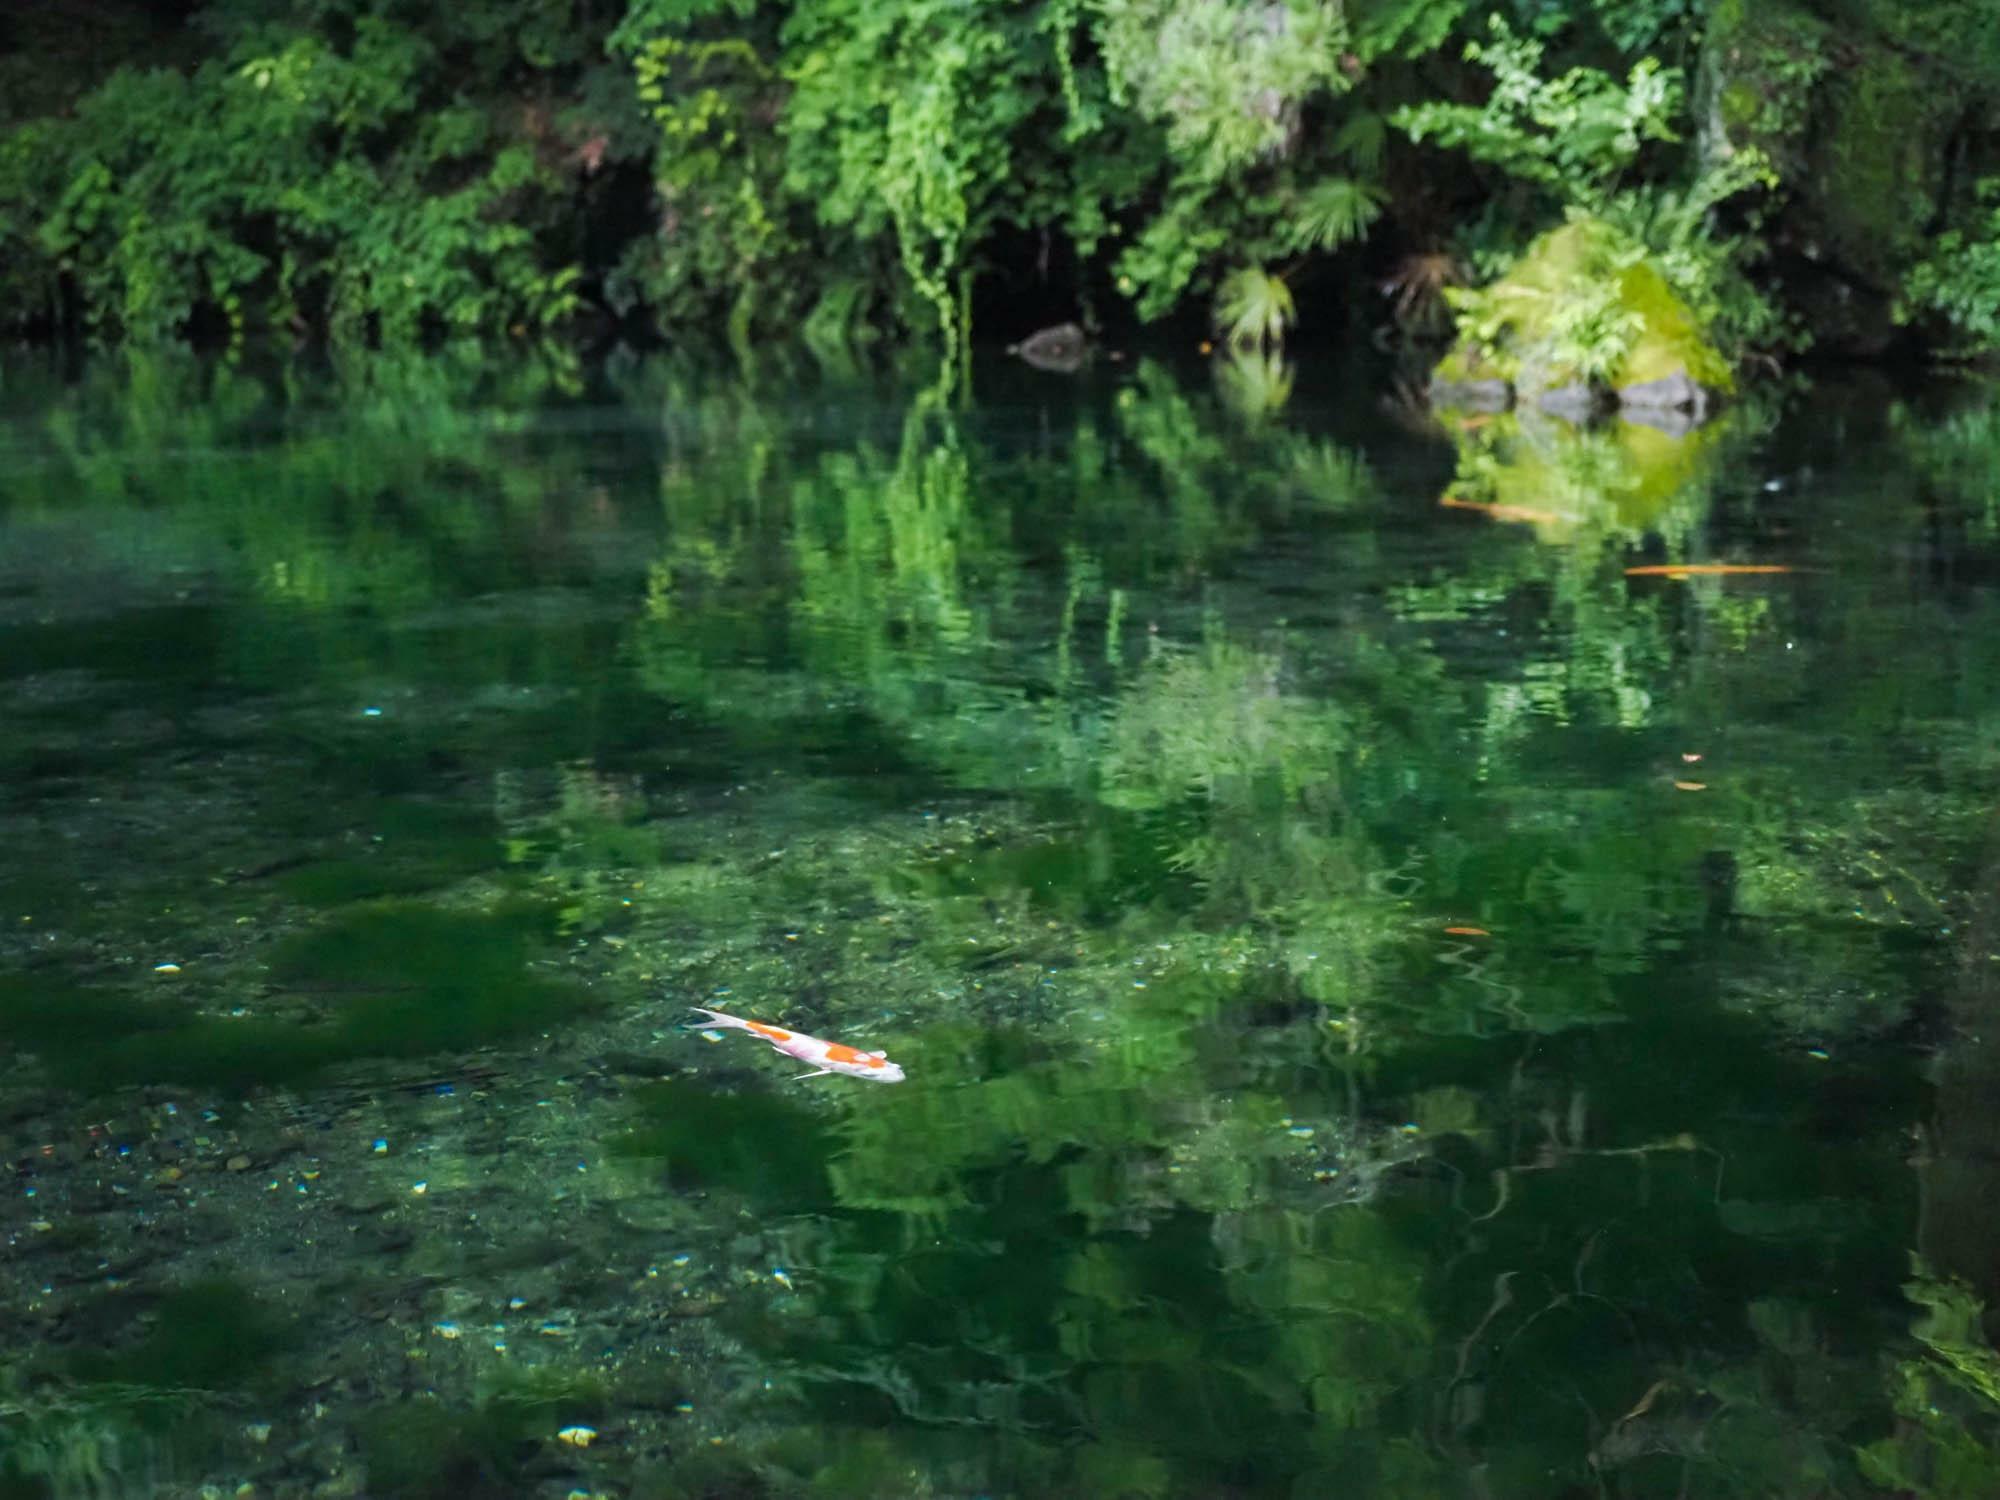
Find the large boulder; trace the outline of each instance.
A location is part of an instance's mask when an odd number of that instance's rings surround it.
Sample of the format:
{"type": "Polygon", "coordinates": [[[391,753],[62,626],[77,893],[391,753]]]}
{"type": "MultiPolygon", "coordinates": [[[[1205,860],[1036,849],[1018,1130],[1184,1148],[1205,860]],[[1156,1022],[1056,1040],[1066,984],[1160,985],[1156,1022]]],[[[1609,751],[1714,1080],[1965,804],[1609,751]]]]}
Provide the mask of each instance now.
{"type": "Polygon", "coordinates": [[[1437,368],[1430,388],[1437,404],[1455,404],[1463,391],[1489,392],[1502,381],[1520,402],[1581,421],[1612,402],[1649,410],[1672,409],[1705,415],[1719,397],[1734,393],[1733,371],[1659,269],[1615,229],[1594,217],[1578,216],[1536,239],[1508,273],[1461,306],[1460,339],[1437,368]],[[1591,341],[1591,328],[1616,330],[1591,341]]]}
{"type": "Polygon", "coordinates": [[[1748,146],[1763,150],[1777,167],[1787,200],[1771,220],[1770,237],[1785,299],[1800,313],[1822,351],[1865,356],[1880,353],[1896,336],[1892,304],[1903,273],[1921,256],[1954,188],[1949,166],[1955,138],[1975,97],[2000,79],[2000,34],[1989,0],[1856,0],[1816,8],[1790,0],[1719,0],[1710,13],[1697,80],[1701,151],[1710,160],[1748,146]]]}

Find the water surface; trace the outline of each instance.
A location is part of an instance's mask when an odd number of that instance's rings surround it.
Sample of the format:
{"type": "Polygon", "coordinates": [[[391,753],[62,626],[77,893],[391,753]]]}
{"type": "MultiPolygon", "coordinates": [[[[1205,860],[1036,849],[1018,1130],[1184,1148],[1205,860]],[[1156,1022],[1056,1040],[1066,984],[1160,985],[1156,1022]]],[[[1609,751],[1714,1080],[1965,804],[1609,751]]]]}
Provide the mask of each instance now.
{"type": "Polygon", "coordinates": [[[1101,365],[1073,378],[984,364],[954,393],[812,373],[456,356],[319,370],[104,358],[66,375],[16,359],[0,385],[0,1131],[12,1172],[0,1224],[0,1494],[422,1496],[1802,1496],[2000,1493],[2000,1368],[1987,1341],[2000,1131],[2000,422],[1985,390],[1824,387],[1742,406],[1700,433],[1427,417],[1370,371],[1101,365]],[[890,1053],[906,1084],[816,1078],[746,1036],[689,1029],[695,1003],[890,1053]]]}

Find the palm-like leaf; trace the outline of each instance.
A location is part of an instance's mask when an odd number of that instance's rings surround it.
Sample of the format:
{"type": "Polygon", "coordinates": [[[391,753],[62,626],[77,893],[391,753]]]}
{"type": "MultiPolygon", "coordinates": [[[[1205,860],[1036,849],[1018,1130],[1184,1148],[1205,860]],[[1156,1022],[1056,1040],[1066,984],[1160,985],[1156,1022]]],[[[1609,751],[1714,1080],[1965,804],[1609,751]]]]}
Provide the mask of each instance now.
{"type": "Polygon", "coordinates": [[[1333,150],[1344,156],[1363,172],[1373,174],[1379,167],[1385,154],[1388,126],[1383,114],[1369,110],[1358,110],[1349,115],[1333,139],[1333,150]]]}
{"type": "Polygon", "coordinates": [[[1297,249],[1315,248],[1330,251],[1360,237],[1381,212],[1382,196],[1378,189],[1350,178],[1336,177],[1323,180],[1299,197],[1289,228],[1291,240],[1297,249]]]}
{"type": "Polygon", "coordinates": [[[1219,289],[1215,309],[1216,322],[1232,345],[1258,347],[1282,342],[1285,330],[1295,321],[1295,308],[1290,288],[1281,278],[1256,267],[1244,267],[1227,274],[1219,289]]]}
{"type": "Polygon", "coordinates": [[[1449,252],[1419,252],[1405,256],[1379,285],[1379,291],[1394,299],[1394,314],[1399,323],[1419,331],[1432,330],[1448,322],[1447,293],[1467,279],[1468,271],[1449,252]]]}

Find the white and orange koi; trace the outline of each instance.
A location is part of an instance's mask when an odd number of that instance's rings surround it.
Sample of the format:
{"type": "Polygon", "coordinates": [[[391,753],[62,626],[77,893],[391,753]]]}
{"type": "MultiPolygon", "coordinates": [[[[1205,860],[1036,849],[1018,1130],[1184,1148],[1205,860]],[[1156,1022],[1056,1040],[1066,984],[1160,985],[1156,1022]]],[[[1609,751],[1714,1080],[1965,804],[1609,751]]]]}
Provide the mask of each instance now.
{"type": "Polygon", "coordinates": [[[717,1027],[743,1029],[762,1039],[782,1053],[797,1059],[815,1064],[814,1071],[797,1076],[801,1079],[835,1073],[889,1083],[905,1081],[904,1071],[881,1051],[862,1051],[843,1044],[831,1042],[757,1021],[747,1020],[708,1008],[692,1007],[717,1027]]]}

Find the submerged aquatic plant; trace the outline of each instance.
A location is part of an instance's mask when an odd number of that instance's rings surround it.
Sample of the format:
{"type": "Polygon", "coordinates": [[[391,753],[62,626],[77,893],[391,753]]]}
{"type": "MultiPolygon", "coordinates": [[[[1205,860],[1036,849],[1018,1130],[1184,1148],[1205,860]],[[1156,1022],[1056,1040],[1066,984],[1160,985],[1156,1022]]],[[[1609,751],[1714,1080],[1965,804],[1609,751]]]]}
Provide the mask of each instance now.
{"type": "Polygon", "coordinates": [[[16,1370],[0,1375],[0,1493],[15,1494],[17,1485],[55,1500],[137,1500],[157,1493],[171,1459],[169,1432],[184,1429],[190,1417],[219,1399],[214,1393],[120,1382],[31,1384],[16,1370]]]}

